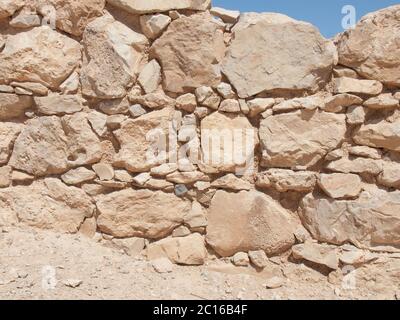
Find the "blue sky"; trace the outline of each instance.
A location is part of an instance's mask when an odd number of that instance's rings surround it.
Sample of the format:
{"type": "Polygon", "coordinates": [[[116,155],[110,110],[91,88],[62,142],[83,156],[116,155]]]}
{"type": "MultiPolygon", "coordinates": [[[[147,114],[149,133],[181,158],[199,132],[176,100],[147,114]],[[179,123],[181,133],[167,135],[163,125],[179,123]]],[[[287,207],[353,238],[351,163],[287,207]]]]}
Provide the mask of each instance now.
{"type": "Polygon", "coordinates": [[[331,37],[338,33],[343,31],[342,26],[342,19],[344,15],[341,13],[344,5],[351,5],[355,7],[357,21],[367,13],[396,4],[400,4],[400,0],[301,0],[212,0],[213,6],[222,7],[228,9],[240,10],[242,12],[276,12],[288,15],[296,19],[310,22],[319,28],[322,34],[326,37],[331,37]]]}

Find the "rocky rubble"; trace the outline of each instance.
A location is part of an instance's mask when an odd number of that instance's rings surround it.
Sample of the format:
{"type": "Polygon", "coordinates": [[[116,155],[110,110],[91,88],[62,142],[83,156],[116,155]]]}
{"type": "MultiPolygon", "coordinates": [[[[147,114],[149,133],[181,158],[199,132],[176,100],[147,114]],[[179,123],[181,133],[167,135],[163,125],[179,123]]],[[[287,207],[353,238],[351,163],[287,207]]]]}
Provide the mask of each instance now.
{"type": "MultiPolygon", "coordinates": [[[[400,252],[400,86],[399,5],[365,16],[354,29],[327,40],[310,24],[275,13],[243,13],[212,7],[209,0],[152,1],[132,0],[74,0],[0,1],[0,227],[19,225],[104,238],[133,255],[145,254],[158,272],[170,272],[173,264],[201,265],[216,257],[225,259],[240,267],[269,268],[281,254],[335,271],[345,264],[361,264],[369,260],[368,251],[400,252]],[[57,13],[54,25],[50,19],[52,10],[57,13]],[[343,247],[350,244],[355,247],[346,251],[343,247]]],[[[266,286],[275,288],[285,285],[280,275],[274,275],[266,286]]]]}

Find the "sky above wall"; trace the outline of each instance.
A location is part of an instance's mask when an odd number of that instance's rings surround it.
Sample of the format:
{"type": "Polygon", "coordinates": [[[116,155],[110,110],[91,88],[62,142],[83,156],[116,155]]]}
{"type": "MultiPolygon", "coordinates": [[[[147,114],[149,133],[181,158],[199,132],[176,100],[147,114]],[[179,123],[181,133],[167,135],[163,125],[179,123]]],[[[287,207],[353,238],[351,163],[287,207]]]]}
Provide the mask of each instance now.
{"type": "Polygon", "coordinates": [[[392,5],[400,4],[399,0],[309,0],[219,0],[212,0],[213,6],[223,7],[227,9],[238,10],[242,12],[275,12],[285,14],[293,18],[309,22],[318,27],[323,35],[328,38],[332,37],[336,34],[343,31],[342,20],[348,12],[342,15],[342,8],[347,5],[351,5],[355,8],[356,18],[357,21],[366,14],[392,5]]]}

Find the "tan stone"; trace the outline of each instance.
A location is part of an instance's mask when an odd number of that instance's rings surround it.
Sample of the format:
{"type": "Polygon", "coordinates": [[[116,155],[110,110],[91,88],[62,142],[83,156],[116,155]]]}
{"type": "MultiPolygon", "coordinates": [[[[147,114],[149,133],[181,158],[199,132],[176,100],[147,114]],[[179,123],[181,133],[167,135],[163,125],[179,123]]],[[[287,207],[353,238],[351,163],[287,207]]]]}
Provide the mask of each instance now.
{"type": "Polygon", "coordinates": [[[334,174],[321,174],[318,183],[321,188],[326,194],[332,198],[336,199],[347,198],[353,198],[358,196],[362,190],[361,179],[358,175],[352,174],[332,173],[334,174]]]}
{"type": "Polygon", "coordinates": [[[155,179],[151,178],[151,179],[147,181],[144,185],[145,188],[156,190],[169,190],[173,189],[174,185],[173,183],[160,179],[155,179]]]}
{"type": "Polygon", "coordinates": [[[361,80],[350,78],[342,77],[344,78],[339,78],[335,79],[335,93],[347,93],[362,94],[369,95],[373,96],[378,95],[382,92],[383,86],[380,82],[373,80],[361,80]]]}
{"type": "Polygon", "coordinates": [[[279,167],[292,168],[299,166],[310,167],[314,165],[329,152],[336,148],[344,139],[346,128],[345,116],[341,114],[336,114],[319,111],[308,111],[302,110],[292,113],[275,115],[267,118],[261,122],[260,129],[260,135],[263,151],[263,163],[270,167],[279,167]]]}
{"type": "Polygon", "coordinates": [[[80,227],[79,232],[81,234],[89,238],[94,238],[96,234],[97,228],[96,218],[94,217],[90,218],[86,218],[85,220],[80,227]]]}
{"type": "Polygon", "coordinates": [[[63,94],[72,94],[77,92],[79,88],[80,84],[80,80],[79,75],[77,72],[73,72],[60,86],[60,89],[63,94]]]}
{"type": "Polygon", "coordinates": [[[81,76],[82,90],[83,94],[92,97],[103,99],[112,99],[121,98],[126,95],[126,88],[135,80],[144,57],[143,55],[148,42],[147,38],[143,35],[135,32],[120,22],[115,20],[111,15],[107,14],[88,23],[83,36],[83,43],[85,55],[83,67],[81,71],[81,76]]]}
{"type": "Polygon", "coordinates": [[[167,107],[174,107],[175,105],[175,101],[164,93],[163,91],[157,91],[152,93],[151,93],[141,96],[133,96],[129,95],[129,100],[133,103],[139,104],[147,107],[151,109],[159,109],[167,107]]]}
{"type": "Polygon", "coordinates": [[[351,146],[353,147],[349,147],[348,150],[349,154],[352,155],[362,157],[369,158],[373,159],[378,160],[382,158],[382,154],[381,150],[368,147],[364,146],[351,146]]]}
{"type": "Polygon", "coordinates": [[[191,229],[195,229],[205,227],[208,225],[207,219],[205,211],[198,201],[193,201],[192,204],[191,210],[185,215],[184,220],[185,224],[189,226],[191,229]]]}
{"type": "Polygon", "coordinates": [[[363,106],[352,106],[348,108],[346,116],[347,122],[348,124],[353,125],[361,124],[365,122],[366,114],[366,112],[363,106]]]}
{"type": "Polygon", "coordinates": [[[38,14],[35,13],[28,9],[24,8],[18,12],[14,15],[9,23],[13,28],[26,29],[39,26],[41,25],[41,20],[38,14]]]}
{"type": "Polygon", "coordinates": [[[353,95],[345,93],[341,94],[335,95],[326,99],[325,98],[325,103],[324,110],[328,112],[339,112],[343,109],[341,108],[346,108],[355,105],[360,105],[364,102],[363,101],[360,97],[353,95]]]}
{"type": "Polygon", "coordinates": [[[47,26],[41,26],[28,31],[8,36],[4,50],[0,54],[0,83],[9,81],[28,82],[37,82],[56,90],[62,82],[66,79],[78,65],[81,59],[81,55],[80,44],[76,41],[53,30],[47,26]]]}
{"type": "Polygon", "coordinates": [[[59,179],[49,178],[42,181],[38,181],[30,186],[19,186],[1,190],[0,193],[0,199],[1,215],[0,224],[5,225],[15,225],[18,223],[42,229],[49,229],[60,232],[69,233],[77,233],[85,218],[91,218],[96,208],[90,198],[80,189],[73,187],[67,187],[59,179]]]}
{"type": "Polygon", "coordinates": [[[281,112],[288,112],[300,109],[314,110],[318,108],[323,108],[324,106],[324,101],[322,97],[318,96],[309,96],[311,97],[300,98],[296,98],[288,100],[286,100],[278,104],[273,107],[273,111],[276,113],[281,112]]]}
{"type": "Polygon", "coordinates": [[[251,263],[256,267],[261,269],[265,268],[268,264],[268,258],[264,251],[262,250],[259,250],[255,251],[249,251],[248,253],[250,260],[251,263]]]}
{"type": "MultiPolygon", "coordinates": [[[[0,188],[6,188],[10,186],[11,182],[11,176],[12,168],[9,166],[0,166],[0,188]]],[[[1,217],[0,220],[1,222],[1,217]]]]}
{"type": "MultiPolygon", "coordinates": [[[[172,109],[166,108],[159,111],[155,111],[142,116],[136,119],[129,119],[123,122],[120,129],[115,131],[114,133],[120,144],[121,148],[115,158],[114,164],[119,167],[122,167],[132,172],[144,172],[165,162],[165,158],[156,155],[153,151],[155,147],[155,143],[146,139],[146,135],[154,134],[157,139],[168,139],[170,126],[174,117],[174,110],[172,109]],[[162,130],[162,135],[159,130],[162,130]]],[[[161,152],[166,152],[166,150],[157,150],[161,152]]],[[[164,140],[158,140],[162,142],[164,140]]]]}
{"type": "Polygon", "coordinates": [[[12,173],[11,178],[12,181],[15,185],[15,183],[20,184],[18,183],[27,184],[33,182],[35,177],[26,173],[14,170],[12,173]]]}
{"type": "Polygon", "coordinates": [[[161,35],[164,30],[168,27],[172,20],[169,16],[162,14],[157,14],[153,15],[144,15],[140,17],[140,22],[142,29],[143,33],[145,34],[147,38],[151,39],[155,39],[161,35]]]}
{"type": "Polygon", "coordinates": [[[257,131],[253,127],[245,116],[239,115],[224,114],[219,112],[216,112],[204,118],[201,122],[201,142],[203,161],[204,164],[221,172],[232,172],[243,167],[254,152],[255,147],[258,143],[257,131]],[[242,136],[242,140],[234,137],[236,136],[242,136]],[[223,143],[226,139],[227,143],[223,143]]]}
{"type": "Polygon", "coordinates": [[[171,92],[184,93],[188,90],[193,90],[203,85],[215,86],[219,84],[221,77],[218,64],[223,58],[225,51],[222,28],[212,17],[209,13],[201,13],[175,20],[170,24],[167,31],[159,38],[154,42],[151,48],[150,55],[160,61],[163,71],[164,89],[171,92]]]}
{"type": "Polygon", "coordinates": [[[249,115],[250,117],[254,117],[272,107],[275,103],[275,99],[269,98],[257,98],[247,102],[247,106],[249,107],[249,115]]]}
{"type": "Polygon", "coordinates": [[[384,83],[399,85],[400,81],[400,57],[399,59],[400,46],[397,40],[399,35],[399,22],[398,18],[400,10],[400,6],[396,5],[370,14],[362,18],[355,28],[344,33],[340,36],[338,47],[340,64],[353,68],[362,76],[368,79],[378,80],[384,83]]]}
{"type": "Polygon", "coordinates": [[[31,107],[33,101],[30,96],[22,96],[14,94],[0,93],[0,120],[7,120],[23,116],[25,111],[31,107]]]}
{"type": "Polygon", "coordinates": [[[107,132],[107,122],[108,118],[105,114],[98,112],[94,110],[89,113],[87,117],[90,124],[95,133],[101,137],[103,137],[107,132]]]}
{"type": "Polygon", "coordinates": [[[161,77],[161,68],[157,61],[156,60],[152,60],[147,64],[146,64],[140,73],[138,79],[139,84],[142,86],[143,90],[147,93],[151,93],[155,91],[156,91],[162,80],[161,77]]]}
{"type": "Polygon", "coordinates": [[[189,93],[178,97],[176,100],[176,106],[177,108],[185,111],[191,113],[196,109],[197,105],[197,103],[195,95],[189,93]]]}
{"type": "Polygon", "coordinates": [[[15,142],[14,151],[10,160],[10,165],[15,168],[37,176],[53,174],[58,174],[66,172],[69,168],[92,163],[100,160],[102,154],[102,150],[100,142],[98,138],[91,129],[87,121],[85,114],[79,113],[72,116],[65,116],[61,119],[55,116],[38,118],[27,121],[26,125],[15,142]]]}
{"type": "Polygon", "coordinates": [[[354,133],[353,140],[358,144],[373,147],[386,149],[396,151],[400,151],[400,133],[398,129],[400,122],[400,120],[396,120],[398,121],[392,122],[384,121],[369,123],[363,125],[354,133]]]}
{"type": "Polygon", "coordinates": [[[241,15],[239,21],[233,29],[233,39],[221,69],[236,89],[240,98],[246,98],[264,91],[282,90],[309,91],[315,91],[329,79],[337,55],[335,47],[332,42],[324,39],[315,27],[309,24],[295,20],[283,15],[272,13],[247,13],[241,15]],[[318,50],[313,49],[318,46],[318,50]]]}
{"type": "Polygon", "coordinates": [[[300,259],[312,262],[329,268],[335,270],[339,268],[339,260],[338,256],[335,251],[335,250],[327,246],[307,242],[304,244],[295,245],[292,249],[292,254],[295,259],[300,259]]]}
{"type": "Polygon", "coordinates": [[[23,0],[1,0],[0,3],[0,19],[2,19],[11,16],[18,10],[22,7],[23,7],[25,1],[23,0]]]}
{"type": "Polygon", "coordinates": [[[217,7],[213,7],[210,9],[210,13],[215,16],[219,17],[221,19],[226,23],[228,23],[232,24],[236,23],[240,15],[240,11],[233,10],[229,10],[222,8],[217,7]]]}
{"type": "Polygon", "coordinates": [[[35,97],[34,100],[37,108],[40,113],[46,115],[55,115],[72,114],[81,111],[83,108],[82,102],[82,98],[77,95],[65,95],[54,94],[44,97],[35,97]]]}
{"type": "Polygon", "coordinates": [[[109,164],[103,163],[97,163],[99,164],[94,164],[92,167],[95,172],[99,178],[99,179],[103,181],[106,180],[111,180],[113,179],[115,175],[113,167],[109,164]]]}
{"type": "Polygon", "coordinates": [[[80,167],[69,171],[60,177],[65,184],[70,185],[77,185],[86,182],[94,180],[96,178],[96,174],[94,172],[83,167],[80,167]]]}
{"type": "Polygon", "coordinates": [[[150,13],[163,12],[173,10],[181,10],[186,9],[203,11],[210,7],[211,0],[108,0],[109,3],[128,12],[135,14],[143,14],[150,13]]]}
{"type": "Polygon", "coordinates": [[[204,264],[207,256],[207,252],[204,239],[200,234],[196,233],[185,237],[173,238],[169,238],[161,240],[157,242],[150,244],[147,249],[147,256],[149,260],[153,260],[157,258],[167,257],[173,262],[177,264],[186,265],[200,265],[204,264]]]}
{"type": "Polygon", "coordinates": [[[225,99],[235,99],[236,97],[236,95],[234,91],[233,90],[231,85],[227,83],[220,83],[216,88],[219,94],[225,99]]]}
{"type": "Polygon", "coordinates": [[[146,240],[142,238],[132,237],[134,238],[118,239],[112,239],[112,241],[111,241],[115,247],[121,250],[126,254],[129,256],[133,257],[137,257],[141,255],[146,246],[146,240]]]}
{"type": "Polygon", "coordinates": [[[78,37],[81,36],[86,27],[89,22],[98,17],[103,15],[103,11],[106,1],[104,0],[87,0],[83,1],[77,0],[39,0],[38,3],[43,5],[39,7],[39,11],[46,17],[46,12],[49,8],[45,5],[50,4],[55,10],[56,24],[57,28],[68,33],[78,37]]]}
{"type": "Polygon", "coordinates": [[[173,271],[173,265],[171,261],[167,258],[160,258],[156,259],[151,262],[153,267],[155,271],[162,274],[163,273],[169,273],[173,271]]]}
{"type": "Polygon", "coordinates": [[[10,84],[11,86],[20,88],[31,91],[33,93],[39,95],[44,96],[48,94],[48,88],[43,85],[39,83],[29,82],[11,82],[10,84]]]}
{"type": "Polygon", "coordinates": [[[22,124],[11,123],[7,122],[0,122],[0,165],[3,165],[7,163],[12,151],[13,144],[23,128],[22,124]]]}
{"type": "Polygon", "coordinates": [[[167,175],[166,179],[171,182],[178,184],[192,184],[198,181],[209,181],[210,179],[208,176],[201,172],[195,171],[191,172],[175,172],[167,175]]]}
{"type": "Polygon", "coordinates": [[[108,115],[112,115],[127,114],[129,111],[129,106],[130,108],[129,102],[127,97],[120,99],[104,100],[99,103],[98,108],[104,113],[108,115]]]}
{"type": "Polygon", "coordinates": [[[298,224],[288,211],[287,211],[277,202],[270,197],[262,193],[255,191],[248,192],[243,191],[238,194],[221,191],[217,191],[212,200],[208,216],[207,239],[208,244],[220,255],[226,257],[231,256],[238,252],[244,252],[260,250],[264,250],[267,254],[272,255],[286,251],[293,245],[295,240],[293,233],[298,224]]]}
{"type": "Polygon", "coordinates": [[[218,189],[224,189],[236,191],[247,190],[247,191],[251,189],[251,184],[248,182],[235,176],[234,174],[228,174],[224,176],[215,180],[211,183],[211,187],[218,189]]]}
{"type": "Polygon", "coordinates": [[[234,99],[227,99],[222,101],[219,107],[219,111],[221,112],[234,113],[238,113],[241,111],[240,106],[238,101],[234,99]]]}
{"type": "Polygon", "coordinates": [[[386,162],[386,160],[383,164],[383,170],[381,174],[379,175],[377,180],[379,184],[383,185],[384,186],[393,188],[400,189],[400,164],[396,162],[386,162]]]}
{"type": "Polygon", "coordinates": [[[267,171],[258,173],[257,176],[256,185],[261,188],[268,188],[272,187],[281,192],[291,191],[302,192],[308,192],[313,190],[317,182],[317,174],[313,172],[305,171],[296,171],[281,169],[270,169],[267,171]]]}
{"type": "Polygon", "coordinates": [[[306,196],[303,201],[300,212],[303,222],[314,238],[320,241],[339,245],[349,242],[360,248],[367,247],[369,248],[398,246],[400,239],[399,227],[400,211],[400,192],[389,192],[378,189],[372,189],[369,191],[364,191],[357,200],[334,200],[323,198],[310,194],[306,196]]]}
{"type": "Polygon", "coordinates": [[[129,189],[100,196],[97,202],[97,207],[99,212],[98,223],[99,228],[102,232],[119,238],[130,237],[142,237],[154,239],[158,239],[166,236],[170,233],[183,222],[183,217],[190,211],[190,203],[179,198],[174,195],[161,192],[162,191],[153,192],[146,190],[136,190],[129,189]]]}
{"type": "Polygon", "coordinates": [[[390,93],[385,93],[387,94],[382,94],[376,97],[373,97],[364,102],[364,106],[369,108],[372,109],[377,109],[377,110],[389,108],[394,108],[399,107],[399,101],[393,97],[394,96],[390,93]]]}
{"type": "Polygon", "coordinates": [[[357,157],[355,158],[343,158],[331,162],[325,167],[328,169],[335,172],[346,173],[364,174],[365,173],[370,174],[375,176],[379,174],[382,170],[382,162],[378,160],[369,159],[365,158],[357,157]]]}

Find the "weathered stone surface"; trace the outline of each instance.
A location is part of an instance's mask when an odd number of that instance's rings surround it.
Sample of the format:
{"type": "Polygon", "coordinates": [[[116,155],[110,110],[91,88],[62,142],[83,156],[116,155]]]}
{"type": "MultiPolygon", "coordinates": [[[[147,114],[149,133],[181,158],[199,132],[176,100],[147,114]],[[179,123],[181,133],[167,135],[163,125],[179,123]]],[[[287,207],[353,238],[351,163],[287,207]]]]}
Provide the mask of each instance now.
{"type": "Polygon", "coordinates": [[[76,41],[53,30],[47,26],[41,26],[28,31],[8,36],[4,50],[0,54],[0,84],[11,81],[28,82],[38,82],[50,88],[57,89],[62,82],[66,79],[78,65],[81,58],[80,44],[76,41]]]}
{"type": "Polygon", "coordinates": [[[45,86],[39,83],[29,82],[11,82],[10,84],[11,86],[21,88],[30,91],[35,94],[42,96],[44,96],[48,94],[48,88],[45,86]]]}
{"type": "Polygon", "coordinates": [[[248,254],[244,252],[237,252],[232,258],[232,263],[236,266],[248,266],[250,261],[249,258],[248,254]]]}
{"type": "Polygon", "coordinates": [[[247,190],[247,191],[251,189],[251,184],[248,182],[235,176],[234,174],[228,174],[224,176],[215,180],[211,183],[211,187],[213,187],[217,189],[224,189],[236,191],[247,190]]]}
{"type": "Polygon", "coordinates": [[[270,197],[262,193],[255,191],[248,192],[243,191],[238,194],[221,191],[217,191],[211,203],[210,210],[208,216],[207,239],[208,244],[220,255],[226,257],[231,256],[238,252],[244,252],[260,250],[264,250],[267,254],[272,255],[280,253],[287,250],[293,245],[295,240],[293,233],[297,226],[296,220],[278,203],[270,197]]]}
{"type": "Polygon", "coordinates": [[[266,254],[263,250],[259,250],[255,251],[249,251],[249,253],[248,253],[251,263],[256,267],[261,269],[265,268],[268,264],[268,258],[266,254]]]}
{"type": "Polygon", "coordinates": [[[143,55],[148,42],[147,38],[143,35],[135,32],[120,22],[115,21],[113,17],[108,14],[94,20],[88,24],[83,35],[83,43],[85,55],[83,67],[81,73],[82,91],[84,95],[105,99],[123,98],[126,94],[126,88],[135,80],[138,73],[140,65],[144,59],[143,55]]]}
{"type": "Polygon", "coordinates": [[[249,109],[249,113],[248,113],[250,117],[254,117],[259,114],[262,113],[273,106],[275,103],[275,99],[269,98],[257,98],[247,102],[247,105],[249,109]]]}
{"type": "Polygon", "coordinates": [[[105,135],[107,132],[107,122],[108,118],[105,114],[95,111],[93,111],[89,113],[87,117],[90,124],[95,133],[101,137],[105,135]]]}
{"type": "Polygon", "coordinates": [[[192,93],[187,93],[187,94],[180,96],[176,99],[176,107],[179,109],[192,113],[196,109],[197,105],[196,99],[195,95],[191,94],[192,93]]]}
{"type": "Polygon", "coordinates": [[[400,189],[400,164],[396,162],[389,162],[385,161],[383,164],[383,170],[381,174],[379,175],[377,179],[378,183],[384,186],[393,188],[400,189]]]}
{"type": "Polygon", "coordinates": [[[382,153],[380,149],[377,149],[364,146],[352,146],[347,148],[348,153],[351,155],[362,157],[369,158],[373,159],[378,160],[382,158],[382,153]]]}
{"type": "Polygon", "coordinates": [[[313,190],[317,182],[317,174],[313,172],[303,171],[296,171],[281,169],[269,169],[268,171],[262,172],[257,174],[256,185],[261,188],[268,188],[272,187],[281,192],[291,191],[302,192],[308,192],[313,190]]]}
{"type": "Polygon", "coordinates": [[[360,105],[364,102],[363,101],[360,97],[353,95],[345,93],[341,94],[335,95],[326,99],[325,98],[325,103],[324,110],[330,112],[336,112],[341,111],[342,108],[349,107],[355,105],[360,105]]]}
{"type": "Polygon", "coordinates": [[[153,267],[155,271],[162,274],[163,273],[169,273],[173,271],[173,265],[171,261],[167,258],[160,258],[156,259],[151,262],[153,267]]]}
{"type": "Polygon", "coordinates": [[[190,210],[190,203],[179,198],[174,195],[161,192],[161,191],[154,192],[147,190],[138,190],[128,189],[101,196],[97,202],[97,206],[99,213],[98,224],[99,228],[102,232],[119,238],[130,237],[142,237],[154,239],[158,239],[166,236],[170,233],[183,222],[183,218],[190,210]]]}
{"type": "Polygon", "coordinates": [[[115,6],[125,10],[131,13],[137,14],[141,14],[161,12],[173,10],[179,10],[186,9],[203,11],[210,7],[211,0],[108,0],[108,2],[115,6]]]}
{"type": "Polygon", "coordinates": [[[11,153],[14,142],[22,130],[24,126],[21,124],[12,123],[6,122],[0,122],[0,165],[3,165],[7,163],[11,153]]]}
{"type": "Polygon", "coordinates": [[[24,5],[24,0],[1,0],[0,3],[0,19],[2,19],[8,17],[12,15],[24,5]]]}
{"type": "Polygon", "coordinates": [[[326,168],[334,172],[347,173],[363,174],[365,173],[370,174],[375,176],[379,174],[382,170],[382,162],[378,160],[369,159],[365,158],[357,157],[356,158],[352,157],[349,158],[345,157],[329,163],[326,168]]]}
{"type": "Polygon", "coordinates": [[[27,10],[23,8],[23,9],[15,14],[12,18],[9,25],[15,28],[25,29],[38,26],[42,23],[41,22],[39,15],[35,13],[30,10],[27,10]]]}
{"type": "MultiPolygon", "coordinates": [[[[6,188],[10,186],[11,182],[11,176],[12,168],[9,166],[0,166],[0,188],[6,188]]],[[[1,217],[0,220],[1,222],[1,217]]]]}
{"type": "Polygon", "coordinates": [[[205,164],[220,171],[231,172],[244,166],[254,152],[254,148],[258,143],[258,139],[256,129],[252,127],[248,119],[242,115],[237,115],[225,114],[216,112],[204,118],[201,122],[201,142],[203,161],[205,164]],[[243,140],[235,139],[235,135],[241,136],[243,140]],[[226,140],[226,144],[222,143],[226,140]]]}
{"type": "Polygon", "coordinates": [[[218,17],[226,23],[228,23],[232,24],[236,23],[240,15],[240,11],[232,10],[228,10],[223,8],[217,7],[213,7],[210,9],[210,13],[215,16],[218,17]]]}
{"type": "Polygon", "coordinates": [[[157,61],[156,60],[152,60],[147,64],[146,64],[139,75],[138,80],[139,84],[142,86],[143,90],[147,93],[151,93],[157,90],[158,87],[161,82],[161,68],[157,61]]]}
{"type": "Polygon", "coordinates": [[[179,184],[192,184],[198,181],[209,181],[210,179],[208,176],[201,172],[195,171],[191,172],[175,172],[167,175],[166,179],[171,182],[179,184]]]}
{"type": "Polygon", "coordinates": [[[106,1],[104,0],[87,0],[83,1],[79,0],[39,0],[43,7],[39,7],[39,11],[46,16],[46,4],[52,5],[55,10],[56,24],[57,28],[75,36],[81,36],[88,23],[99,16],[103,15],[103,11],[106,1]]]}
{"type": "Polygon", "coordinates": [[[164,257],[168,257],[171,261],[177,264],[186,265],[203,265],[207,256],[207,252],[204,239],[200,234],[196,233],[185,237],[173,238],[169,238],[161,240],[157,242],[150,244],[147,250],[147,255],[148,259],[152,260],[158,258],[164,257]]]}
{"type": "Polygon", "coordinates": [[[333,270],[338,269],[339,265],[339,260],[338,256],[335,251],[335,250],[327,246],[311,243],[308,242],[304,244],[295,245],[292,249],[292,254],[295,259],[302,259],[314,263],[325,266],[333,270]]]}
{"type": "Polygon", "coordinates": [[[316,196],[311,194],[305,197],[301,206],[300,214],[304,224],[314,238],[320,241],[338,245],[350,242],[359,247],[399,246],[400,240],[400,234],[399,230],[400,224],[400,192],[388,192],[378,189],[362,192],[360,196],[357,200],[334,200],[316,196]]]}
{"type": "Polygon", "coordinates": [[[325,40],[320,34],[316,28],[309,24],[295,20],[283,15],[270,13],[256,14],[252,12],[241,15],[238,23],[233,29],[233,39],[222,67],[223,72],[228,78],[237,91],[240,98],[246,98],[264,91],[283,90],[315,91],[329,79],[335,61],[336,49],[332,42],[325,40]]]}
{"type": "Polygon", "coordinates": [[[96,178],[96,174],[94,172],[83,167],[80,167],[69,171],[60,177],[65,184],[70,185],[77,185],[86,182],[94,180],[96,178]]]}
{"type": "Polygon", "coordinates": [[[80,111],[83,109],[82,100],[81,96],[75,95],[65,95],[54,94],[44,97],[35,97],[34,100],[37,108],[40,113],[46,115],[55,115],[72,114],[80,111]]]}
{"type": "Polygon", "coordinates": [[[354,125],[361,124],[365,122],[366,112],[363,106],[352,106],[348,108],[346,115],[346,120],[349,125],[354,125]]]}
{"type": "Polygon", "coordinates": [[[240,106],[238,101],[234,99],[227,99],[222,101],[219,107],[219,111],[221,112],[234,113],[238,113],[241,111],[240,106]]]}
{"type": "Polygon", "coordinates": [[[129,95],[129,100],[133,103],[139,104],[149,108],[152,109],[159,109],[167,107],[174,107],[175,103],[175,100],[166,95],[163,91],[157,91],[141,96],[133,96],[129,95]]]}
{"type": "Polygon", "coordinates": [[[391,93],[385,93],[387,94],[382,94],[376,97],[373,97],[364,102],[364,106],[369,108],[372,109],[376,109],[381,110],[379,109],[394,108],[399,107],[399,101],[396,99],[394,97],[391,93]]]}
{"type": "Polygon", "coordinates": [[[396,5],[370,14],[362,18],[355,28],[344,33],[340,38],[338,47],[340,64],[353,68],[362,76],[368,79],[373,79],[378,80],[384,83],[400,85],[400,45],[397,40],[399,36],[399,18],[400,6],[396,5]]]}
{"type": "Polygon", "coordinates": [[[15,142],[13,153],[10,160],[10,165],[15,168],[37,176],[65,173],[71,167],[89,164],[97,161],[101,159],[101,145],[98,138],[91,129],[87,121],[85,114],[78,113],[72,116],[66,116],[61,119],[55,116],[38,118],[27,121],[26,125],[15,142]]]}
{"type": "Polygon", "coordinates": [[[350,78],[342,77],[344,78],[339,78],[335,79],[335,93],[348,93],[361,94],[375,96],[380,94],[383,90],[383,86],[380,82],[373,80],[362,80],[350,78]]]}
{"type": "Polygon", "coordinates": [[[380,148],[384,148],[390,150],[396,151],[400,151],[400,134],[399,130],[400,120],[393,122],[383,121],[377,122],[364,124],[354,133],[353,140],[358,144],[373,147],[380,148]]]}
{"type": "Polygon", "coordinates": [[[187,90],[192,90],[204,85],[215,86],[219,84],[221,77],[218,63],[222,60],[225,52],[225,45],[223,39],[222,27],[213,19],[209,13],[202,13],[187,17],[183,17],[172,22],[165,33],[158,39],[154,42],[150,52],[151,56],[156,58],[161,64],[163,70],[164,90],[172,92],[183,93],[187,90]]]}
{"type": "Polygon", "coordinates": [[[300,109],[314,110],[318,108],[323,108],[324,106],[324,101],[322,97],[317,95],[313,95],[315,96],[311,96],[302,98],[296,98],[288,100],[286,100],[278,104],[273,107],[273,111],[277,113],[278,112],[288,112],[300,109]]]}
{"type": "Polygon", "coordinates": [[[337,147],[343,141],[346,130],[345,116],[341,114],[336,114],[319,111],[308,111],[302,110],[296,112],[272,116],[262,121],[260,127],[260,135],[263,151],[263,160],[266,165],[273,167],[293,168],[297,166],[302,166],[309,167],[314,165],[330,151],[337,147]]]}
{"type": "Polygon", "coordinates": [[[172,20],[169,16],[161,14],[156,14],[154,15],[145,15],[140,17],[140,22],[142,29],[143,33],[145,34],[147,38],[152,39],[156,39],[168,26],[171,22],[172,20]]]}
{"type": "Polygon", "coordinates": [[[174,109],[166,108],[159,111],[155,111],[142,116],[136,119],[129,119],[122,123],[121,129],[114,131],[115,135],[121,145],[121,149],[115,158],[114,164],[127,170],[133,172],[144,172],[165,162],[165,156],[166,149],[162,150],[156,150],[157,144],[153,141],[169,141],[163,139],[168,139],[170,127],[174,118],[174,109]],[[157,140],[149,141],[150,136],[157,140]]]}
{"type": "Polygon", "coordinates": [[[29,187],[21,186],[0,190],[0,225],[15,225],[19,223],[43,229],[50,229],[56,231],[68,233],[77,233],[85,218],[90,218],[94,213],[95,207],[90,198],[80,189],[73,187],[67,187],[59,179],[49,178],[42,181],[38,181],[29,187]]]}
{"type": "Polygon", "coordinates": [[[22,96],[14,94],[0,93],[0,120],[8,120],[14,118],[20,117],[24,114],[25,110],[29,109],[32,105],[33,99],[29,96],[22,96]]]}
{"type": "Polygon", "coordinates": [[[79,88],[80,84],[79,74],[75,71],[60,85],[60,89],[63,94],[72,94],[77,92],[79,88]]]}
{"type": "Polygon", "coordinates": [[[361,183],[361,179],[358,175],[352,174],[348,174],[334,173],[332,174],[321,174],[318,183],[319,185],[326,194],[332,198],[336,199],[345,198],[352,198],[356,197],[360,194],[362,186],[361,183]]]}

